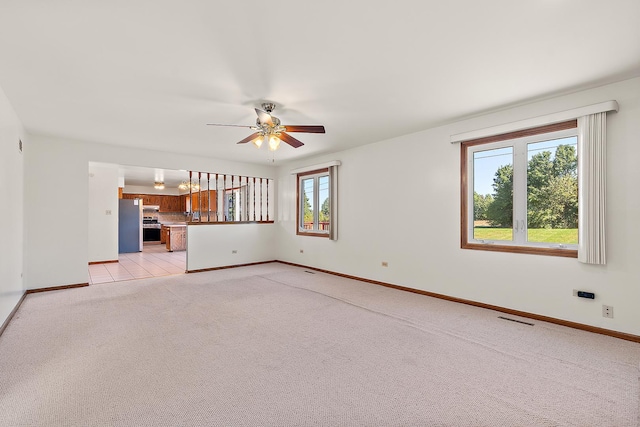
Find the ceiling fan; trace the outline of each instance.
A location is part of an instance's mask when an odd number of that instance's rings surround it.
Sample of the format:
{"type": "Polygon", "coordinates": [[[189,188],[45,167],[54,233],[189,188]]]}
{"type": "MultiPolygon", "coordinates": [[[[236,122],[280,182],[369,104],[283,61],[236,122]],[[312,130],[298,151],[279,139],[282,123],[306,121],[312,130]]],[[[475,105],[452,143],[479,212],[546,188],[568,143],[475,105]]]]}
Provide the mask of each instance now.
{"type": "Polygon", "coordinates": [[[282,125],[280,119],[270,114],[277,106],[273,103],[262,103],[262,109],[254,108],[258,117],[255,126],[233,125],[209,123],[206,125],[217,126],[222,126],[245,127],[257,131],[237,143],[240,144],[251,142],[259,149],[264,141],[268,141],[269,150],[274,151],[278,149],[281,140],[293,147],[297,148],[305,144],[287,133],[290,132],[315,133],[325,133],[325,128],[321,125],[282,125]]]}

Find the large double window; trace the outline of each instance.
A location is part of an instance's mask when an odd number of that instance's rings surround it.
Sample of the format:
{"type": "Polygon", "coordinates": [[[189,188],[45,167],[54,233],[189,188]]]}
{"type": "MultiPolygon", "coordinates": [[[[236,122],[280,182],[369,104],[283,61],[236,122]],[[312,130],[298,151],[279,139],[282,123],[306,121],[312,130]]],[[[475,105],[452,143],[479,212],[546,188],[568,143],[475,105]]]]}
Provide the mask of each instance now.
{"type": "Polygon", "coordinates": [[[323,237],[329,237],[331,222],[331,200],[330,196],[331,186],[329,168],[298,174],[298,196],[297,223],[298,225],[297,234],[311,235],[323,237]]]}
{"type": "Polygon", "coordinates": [[[461,235],[463,248],[577,257],[578,233],[578,200],[577,121],[567,122],[464,142],[462,146],[462,192],[462,214],[461,235]]]}

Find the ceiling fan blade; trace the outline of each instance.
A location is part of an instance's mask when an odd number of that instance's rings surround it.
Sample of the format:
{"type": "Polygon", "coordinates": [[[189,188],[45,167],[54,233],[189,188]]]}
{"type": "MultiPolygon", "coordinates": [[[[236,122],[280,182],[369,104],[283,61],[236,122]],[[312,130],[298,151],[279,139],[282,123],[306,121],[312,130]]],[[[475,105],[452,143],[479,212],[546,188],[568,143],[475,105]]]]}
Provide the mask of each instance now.
{"type": "Polygon", "coordinates": [[[237,127],[248,128],[252,128],[253,126],[242,125],[226,124],[208,123],[205,125],[218,126],[237,127]]]}
{"type": "Polygon", "coordinates": [[[324,126],[320,125],[301,125],[295,126],[285,125],[286,131],[289,132],[293,132],[316,133],[325,133],[325,129],[324,126]]]}
{"type": "Polygon", "coordinates": [[[281,132],[279,137],[281,140],[295,148],[297,148],[305,144],[302,143],[302,142],[284,132],[281,132]]]}
{"type": "Polygon", "coordinates": [[[237,144],[241,144],[250,142],[260,136],[260,134],[259,132],[255,132],[246,138],[238,142],[237,144]]]}
{"type": "Polygon", "coordinates": [[[265,111],[255,108],[255,110],[261,124],[268,124],[269,126],[273,126],[272,116],[268,113],[265,111]]]}

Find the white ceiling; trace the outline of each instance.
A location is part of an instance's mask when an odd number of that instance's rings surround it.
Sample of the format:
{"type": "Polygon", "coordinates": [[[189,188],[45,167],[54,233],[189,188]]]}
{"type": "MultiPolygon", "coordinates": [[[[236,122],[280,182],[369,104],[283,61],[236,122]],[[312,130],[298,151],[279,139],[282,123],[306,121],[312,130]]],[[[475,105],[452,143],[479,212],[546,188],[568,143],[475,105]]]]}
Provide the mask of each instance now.
{"type": "Polygon", "coordinates": [[[144,186],[150,188],[154,186],[155,182],[164,182],[166,190],[178,191],[178,184],[189,180],[188,171],[182,170],[170,170],[159,168],[152,168],[126,165],[119,165],[119,176],[123,178],[126,186],[144,186]]]}
{"type": "Polygon", "coordinates": [[[269,157],[267,150],[234,144],[252,132],[248,129],[205,126],[209,122],[250,125],[256,121],[253,109],[266,99],[279,105],[274,113],[285,124],[324,124],[327,134],[294,134],[306,144],[297,150],[285,145],[275,153],[276,163],[370,143],[504,107],[640,75],[640,0],[537,0],[524,2],[510,0],[414,1],[373,2],[360,0],[311,2],[299,1],[119,0],[99,2],[83,0],[1,0],[0,5],[0,84],[27,130],[33,133],[264,164],[269,157]]]}

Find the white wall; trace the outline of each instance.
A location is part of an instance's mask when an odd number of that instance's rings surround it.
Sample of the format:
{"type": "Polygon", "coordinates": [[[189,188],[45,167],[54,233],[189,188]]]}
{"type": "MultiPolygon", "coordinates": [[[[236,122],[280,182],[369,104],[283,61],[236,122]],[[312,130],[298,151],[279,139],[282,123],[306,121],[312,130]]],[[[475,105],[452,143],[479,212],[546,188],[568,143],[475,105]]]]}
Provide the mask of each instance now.
{"type": "Polygon", "coordinates": [[[259,224],[226,224],[204,225],[192,225],[187,227],[187,251],[188,255],[187,270],[194,270],[275,260],[277,255],[275,237],[275,224],[259,224]]]}
{"type": "Polygon", "coordinates": [[[28,289],[84,283],[88,282],[89,240],[88,212],[89,200],[88,162],[97,162],[161,168],[195,170],[273,178],[276,170],[267,166],[253,165],[201,157],[171,154],[148,150],[144,150],[43,136],[29,135],[30,148],[25,154],[24,163],[26,179],[24,193],[27,234],[25,244],[25,284],[28,289]],[[40,206],[48,206],[45,222],[40,206]],[[69,183],[74,183],[73,187],[69,188],[69,183]]]}
{"type": "Polygon", "coordinates": [[[0,223],[2,227],[2,241],[0,245],[0,326],[5,321],[20,299],[25,290],[22,277],[23,267],[23,252],[24,230],[23,216],[24,212],[23,203],[23,188],[24,184],[23,163],[23,155],[18,148],[18,143],[21,138],[26,152],[31,148],[24,136],[22,125],[2,89],[0,88],[0,223]]]}
{"type": "MultiPolygon", "coordinates": [[[[14,306],[24,288],[37,288],[87,282],[89,254],[89,187],[87,175],[89,161],[175,169],[187,169],[277,178],[278,224],[262,229],[252,242],[267,242],[280,260],[288,261],[591,325],[640,335],[640,311],[636,306],[640,298],[640,220],[640,200],[638,196],[640,145],[640,78],[514,108],[339,153],[293,163],[275,170],[269,167],[135,149],[56,138],[30,135],[24,154],[24,212],[22,208],[22,159],[15,148],[21,127],[4,95],[0,95],[1,199],[10,201],[11,209],[1,209],[2,224],[12,224],[1,250],[0,319],[14,306]],[[567,258],[462,250],[459,246],[459,146],[448,143],[450,135],[612,99],[619,101],[620,112],[608,115],[608,265],[592,267],[567,258]],[[339,241],[295,235],[295,178],[288,173],[290,169],[337,159],[343,162],[339,169],[339,241]],[[595,302],[572,297],[574,287],[597,293],[595,302]],[[24,282],[20,280],[22,236],[22,213],[24,213],[24,282]],[[614,306],[615,319],[606,319],[601,316],[601,304],[614,306]],[[414,200],[410,210],[396,202],[414,200]],[[43,221],[42,206],[47,208],[47,221],[43,221]],[[388,269],[380,266],[381,260],[389,263],[388,269]]],[[[207,268],[230,255],[230,236],[220,237],[221,247],[211,251],[206,239],[191,238],[189,245],[201,246],[204,259],[194,258],[189,268],[207,268]]],[[[214,226],[201,226],[204,234],[217,233],[214,226]]]]}
{"type": "Polygon", "coordinates": [[[118,165],[90,162],[88,169],[88,262],[110,261],[118,259],[118,165]]]}
{"type": "Polygon", "coordinates": [[[640,77],[618,83],[510,109],[373,144],[280,167],[278,182],[278,227],[279,259],[333,271],[609,329],[640,335],[640,198],[638,194],[640,176],[640,77]],[[450,135],[534,117],[613,99],[619,101],[620,111],[608,116],[607,250],[608,262],[606,266],[585,265],[574,259],[545,256],[477,251],[460,249],[460,147],[449,143],[450,135]],[[320,238],[295,235],[295,177],[288,172],[292,169],[331,160],[342,160],[339,170],[339,240],[335,242],[320,238]],[[594,301],[572,296],[573,288],[597,293],[594,301]],[[614,306],[614,319],[602,318],[601,304],[614,306]],[[390,263],[388,268],[381,267],[382,260],[390,263]]]}

